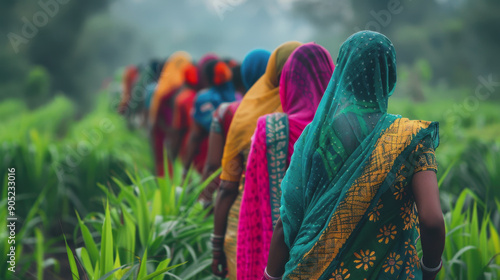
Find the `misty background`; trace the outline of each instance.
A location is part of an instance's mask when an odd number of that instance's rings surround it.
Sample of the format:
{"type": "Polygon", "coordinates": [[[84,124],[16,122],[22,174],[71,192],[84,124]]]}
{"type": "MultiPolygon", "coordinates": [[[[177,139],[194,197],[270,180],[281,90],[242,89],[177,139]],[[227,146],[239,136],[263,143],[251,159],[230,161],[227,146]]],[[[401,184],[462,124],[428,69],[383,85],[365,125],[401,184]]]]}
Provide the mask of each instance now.
{"type": "MultiPolygon", "coordinates": [[[[8,263],[0,257],[0,279],[70,279],[72,274],[63,233],[73,249],[83,246],[77,213],[86,220],[96,241],[100,240],[105,217],[105,202],[109,201],[114,210],[113,232],[122,232],[118,213],[133,212],[115,197],[124,186],[136,186],[135,181],[148,182],[148,194],[139,198],[147,207],[156,205],[158,187],[151,178],[155,169],[149,131],[144,117],[140,123],[141,112],[119,115],[116,108],[123,94],[123,69],[129,65],[147,64],[151,59],[164,59],[179,49],[189,52],[196,61],[207,52],[215,52],[222,57],[242,61],[246,53],[255,48],[274,49],[286,41],[316,42],[328,49],[335,62],[342,42],[358,30],[369,29],[386,34],[395,45],[397,56],[398,84],[389,106],[389,112],[411,118],[440,122],[440,145],[437,154],[442,210],[453,235],[448,235],[444,266],[440,279],[480,279],[474,275],[498,270],[498,234],[491,230],[500,228],[500,137],[500,55],[500,0],[152,0],[0,0],[0,178],[7,179],[10,168],[15,168],[17,189],[16,214],[22,224],[17,236],[19,271],[16,275],[7,274],[8,263]],[[491,223],[482,217],[491,216],[491,223]]],[[[170,236],[164,242],[173,253],[171,266],[188,260],[188,264],[170,271],[181,278],[195,270],[199,274],[188,279],[206,279],[210,274],[210,235],[213,223],[202,214],[186,220],[184,213],[198,213],[192,202],[197,199],[198,181],[194,171],[182,203],[163,214],[165,221],[151,215],[152,236],[170,236]],[[166,232],[157,223],[175,224],[175,230],[166,232]]],[[[148,270],[156,266],[157,257],[166,255],[164,250],[150,251],[151,246],[165,247],[145,243],[138,239],[127,250],[117,237],[110,252],[135,252],[140,256],[148,249],[148,270]]],[[[7,224],[7,207],[0,209],[0,228],[7,224]]],[[[0,234],[0,252],[7,252],[7,234],[0,234]]],[[[138,257],[124,262],[120,263],[138,271],[138,257]]],[[[150,227],[137,223],[137,238],[150,227]]],[[[177,162],[178,173],[171,182],[181,181],[182,166],[177,162]]],[[[7,201],[8,191],[0,193],[0,202],[7,201]]]]}
{"type": "Polygon", "coordinates": [[[232,57],[241,61],[246,53],[254,48],[264,48],[271,51],[285,41],[296,40],[304,42],[314,41],[329,49],[335,62],[340,44],[351,34],[359,30],[368,29],[382,32],[392,40],[396,47],[400,81],[410,80],[409,84],[416,84],[415,100],[423,98],[419,84],[423,82],[440,87],[464,89],[471,94],[478,83],[478,77],[492,75],[497,78],[500,71],[500,56],[496,53],[500,46],[500,2],[495,0],[429,0],[415,1],[407,0],[373,1],[355,0],[347,2],[339,0],[184,0],[90,0],[86,1],[66,0],[48,0],[34,1],[0,0],[0,99],[23,98],[34,107],[58,94],[63,94],[78,102],[78,111],[86,111],[100,88],[123,66],[148,62],[151,58],[165,58],[174,51],[185,50],[197,59],[207,52],[215,52],[224,57],[232,57]],[[37,31],[29,30],[28,21],[37,31]],[[40,13],[46,13],[46,21],[40,13]],[[25,30],[32,32],[26,37],[25,30]],[[43,6],[49,7],[50,14],[43,6]],[[39,22],[40,28],[33,24],[39,22]]]}

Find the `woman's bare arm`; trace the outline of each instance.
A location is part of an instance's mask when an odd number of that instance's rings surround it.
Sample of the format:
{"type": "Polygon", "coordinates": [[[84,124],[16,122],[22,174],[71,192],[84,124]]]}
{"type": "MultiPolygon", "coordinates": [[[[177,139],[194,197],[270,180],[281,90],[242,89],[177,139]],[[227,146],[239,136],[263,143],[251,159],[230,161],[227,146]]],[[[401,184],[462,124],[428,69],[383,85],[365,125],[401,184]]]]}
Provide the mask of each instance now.
{"type": "MultiPolygon", "coordinates": [[[[234,182],[223,180],[221,180],[220,187],[217,196],[214,212],[214,235],[217,236],[224,237],[226,233],[229,211],[237,197],[239,193],[239,182],[234,182]]],[[[214,248],[214,252],[212,266],[212,272],[217,276],[221,277],[225,277],[227,270],[227,265],[225,256],[222,250],[216,252],[214,248]]],[[[243,163],[243,159],[241,155],[237,159],[240,167],[243,163]]]]}
{"type": "MultiPolygon", "coordinates": [[[[414,174],[412,181],[412,189],[417,207],[420,226],[421,241],[423,253],[423,262],[426,267],[433,268],[437,267],[440,264],[442,255],[444,250],[445,240],[445,227],[440,202],[439,192],[436,173],[432,171],[424,171],[414,174]]],[[[433,279],[434,275],[427,275],[424,272],[424,279],[433,279]]]]}
{"type": "Polygon", "coordinates": [[[283,227],[281,219],[278,220],[274,229],[273,234],[271,241],[267,265],[267,271],[269,275],[275,277],[279,277],[283,275],[285,271],[285,266],[288,261],[289,257],[289,250],[284,240],[284,234],[283,227]]]}

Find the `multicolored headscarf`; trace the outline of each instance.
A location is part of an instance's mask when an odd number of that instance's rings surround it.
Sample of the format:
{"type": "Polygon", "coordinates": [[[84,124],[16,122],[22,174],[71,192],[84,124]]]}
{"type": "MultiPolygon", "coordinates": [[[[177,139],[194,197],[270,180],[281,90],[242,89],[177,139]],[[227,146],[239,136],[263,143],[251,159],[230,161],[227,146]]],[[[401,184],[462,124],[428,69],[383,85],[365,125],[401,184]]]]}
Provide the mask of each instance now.
{"type": "Polygon", "coordinates": [[[200,78],[199,84],[197,90],[200,90],[205,88],[209,86],[208,76],[207,78],[206,75],[206,65],[211,61],[217,60],[220,58],[214,53],[207,53],[199,60],[197,65],[198,69],[198,73],[200,78]]]}
{"type": "Polygon", "coordinates": [[[241,173],[235,169],[242,170],[241,166],[233,167],[231,162],[244,150],[250,148],[251,137],[255,129],[257,120],[260,116],[271,113],[282,111],[279,96],[279,81],[283,67],[292,52],[302,44],[298,42],[288,42],[278,47],[271,55],[264,74],[251,88],[244,97],[232,121],[224,150],[221,179],[229,181],[238,182],[241,178],[235,174],[241,173]]]}
{"type": "Polygon", "coordinates": [[[231,70],[223,61],[214,60],[207,63],[206,68],[207,71],[206,76],[210,84],[210,88],[202,93],[196,98],[193,117],[195,121],[199,124],[208,132],[209,132],[213,116],[213,113],[222,102],[231,102],[235,100],[235,89],[233,83],[231,82],[232,74],[231,70]]]}
{"type": "Polygon", "coordinates": [[[348,252],[351,245],[363,228],[359,226],[376,204],[381,196],[394,182],[395,172],[423,138],[429,136],[438,144],[437,124],[412,121],[393,115],[387,114],[388,99],[393,93],[396,83],[396,56],[393,44],[382,34],[369,31],[362,31],[351,36],[341,47],[333,76],[312,122],[305,129],[296,143],[290,166],[282,183],[281,217],[285,235],[285,242],[290,250],[290,258],[287,264],[284,279],[330,279],[334,270],[342,266],[341,261],[343,252],[348,252]],[[385,141],[391,141],[393,136],[394,140],[390,146],[385,145],[385,141]]]}
{"type": "Polygon", "coordinates": [[[294,51],[285,65],[281,76],[279,93],[283,111],[288,116],[289,128],[289,145],[293,146],[307,124],[309,124],[312,120],[334,70],[334,65],[328,51],[319,45],[312,43],[308,43],[298,48],[294,51]]]}

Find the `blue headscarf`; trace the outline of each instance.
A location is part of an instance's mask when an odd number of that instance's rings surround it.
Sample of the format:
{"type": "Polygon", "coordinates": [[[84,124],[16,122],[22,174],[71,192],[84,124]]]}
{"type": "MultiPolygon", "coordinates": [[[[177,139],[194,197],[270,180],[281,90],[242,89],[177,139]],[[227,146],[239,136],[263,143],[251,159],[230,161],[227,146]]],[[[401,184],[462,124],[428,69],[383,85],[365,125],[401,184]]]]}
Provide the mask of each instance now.
{"type": "MultiPolygon", "coordinates": [[[[216,85],[214,81],[216,75],[215,72],[215,67],[220,61],[215,60],[208,63],[206,67],[207,77],[209,78],[210,88],[199,93],[194,105],[194,110],[193,117],[196,123],[202,126],[206,131],[210,131],[210,126],[212,121],[213,113],[221,103],[235,101],[235,88],[233,83],[230,79],[230,75],[228,76],[228,80],[220,85],[216,85]]],[[[228,67],[226,71],[231,71],[228,67]]]]}
{"type": "Polygon", "coordinates": [[[242,63],[241,68],[241,74],[243,83],[248,91],[258,79],[266,72],[267,64],[271,54],[269,51],[261,49],[256,49],[249,52],[245,57],[242,63]]]}

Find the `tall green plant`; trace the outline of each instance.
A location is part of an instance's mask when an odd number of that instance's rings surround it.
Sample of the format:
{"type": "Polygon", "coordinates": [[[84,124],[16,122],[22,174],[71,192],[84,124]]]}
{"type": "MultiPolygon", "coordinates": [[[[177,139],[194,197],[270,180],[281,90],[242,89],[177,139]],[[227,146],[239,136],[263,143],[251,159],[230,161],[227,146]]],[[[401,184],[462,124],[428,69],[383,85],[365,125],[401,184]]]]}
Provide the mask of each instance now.
{"type": "Polygon", "coordinates": [[[190,172],[183,181],[180,164],[175,166],[173,176],[168,175],[164,178],[156,178],[145,172],[129,175],[132,185],[127,185],[119,179],[113,179],[119,189],[115,192],[110,188],[100,185],[109,200],[104,215],[90,214],[83,220],[79,218],[79,225],[84,244],[82,248],[76,250],[76,256],[90,280],[107,275],[108,279],[163,279],[163,274],[182,279],[200,279],[209,275],[208,268],[210,263],[209,234],[212,230],[213,219],[207,217],[209,209],[204,209],[197,201],[198,196],[205,187],[218,173],[214,174],[204,182],[200,182],[199,177],[190,172]],[[93,225],[93,235],[86,224],[93,225]],[[101,240],[100,245],[94,241],[96,237],[101,240]]]}
{"type": "Polygon", "coordinates": [[[437,276],[439,280],[448,279],[464,280],[471,279],[498,279],[500,275],[500,238],[497,230],[493,225],[488,215],[479,218],[477,207],[477,203],[482,203],[477,196],[473,194],[470,190],[464,189],[457,200],[453,210],[445,214],[445,222],[447,234],[445,249],[443,257],[443,271],[437,276]],[[473,208],[463,208],[468,197],[475,201],[473,208]]]}

